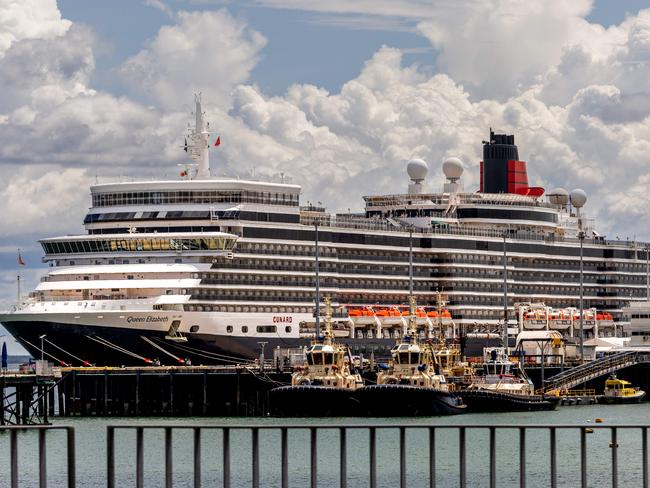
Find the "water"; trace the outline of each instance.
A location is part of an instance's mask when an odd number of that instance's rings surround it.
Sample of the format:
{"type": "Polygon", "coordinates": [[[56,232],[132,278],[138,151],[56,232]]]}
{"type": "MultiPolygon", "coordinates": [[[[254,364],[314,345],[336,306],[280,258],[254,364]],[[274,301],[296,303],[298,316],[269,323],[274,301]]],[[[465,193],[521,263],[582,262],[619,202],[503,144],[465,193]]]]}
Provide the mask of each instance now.
{"type": "MultiPolygon", "coordinates": [[[[110,424],[133,425],[171,424],[178,425],[228,425],[252,422],[273,425],[291,425],[294,420],[266,418],[254,419],[231,418],[207,419],[85,419],[55,419],[56,425],[73,425],[76,429],[78,487],[105,486],[106,460],[106,426],[110,424]]],[[[650,404],[639,405],[562,407],[555,412],[484,414],[468,414],[455,417],[404,419],[398,421],[416,424],[445,425],[517,425],[524,424],[555,425],[586,425],[601,417],[606,425],[645,424],[650,413],[650,404]]],[[[399,445],[398,430],[390,428],[396,419],[333,419],[332,427],[348,423],[378,424],[387,428],[377,431],[378,486],[392,488],[399,485],[399,445]]],[[[641,486],[641,430],[624,429],[618,432],[619,486],[641,486]]],[[[589,486],[611,485],[611,464],[610,431],[594,429],[594,434],[587,434],[589,486]]],[[[497,483],[499,487],[519,486],[519,433],[512,429],[497,432],[497,483]]],[[[546,430],[527,432],[526,466],[528,486],[549,486],[549,435],[546,430]]],[[[436,431],[437,484],[444,487],[458,486],[458,433],[452,429],[436,431]]],[[[558,486],[573,487],[578,485],[580,473],[579,430],[558,431],[558,486]]],[[[428,431],[412,429],[406,433],[408,486],[428,486],[428,431]]],[[[472,430],[467,432],[467,469],[468,487],[488,486],[488,430],[472,430]]],[[[369,456],[367,431],[348,431],[348,487],[368,487],[369,456]]],[[[338,486],[338,430],[333,429],[318,432],[318,468],[319,486],[338,486]]],[[[201,462],[203,486],[222,486],[222,468],[221,431],[205,430],[202,434],[201,462]]],[[[309,431],[299,430],[289,432],[289,456],[290,486],[300,487],[309,486],[309,431]]],[[[280,487],[280,434],[278,430],[260,431],[261,487],[280,487]]],[[[231,436],[231,465],[232,487],[251,487],[251,434],[246,431],[232,431],[231,436]]],[[[173,445],[174,487],[192,487],[193,451],[193,433],[189,431],[174,431],[173,445]]],[[[145,431],[145,487],[163,486],[164,473],[163,430],[145,431]]],[[[117,486],[135,486],[135,431],[119,431],[116,435],[116,460],[117,486]]],[[[22,432],[19,436],[20,487],[37,486],[37,434],[22,432]]],[[[54,431],[48,434],[48,484],[55,487],[65,486],[65,432],[54,431]]],[[[8,434],[0,432],[0,486],[7,486],[9,477],[8,434]]],[[[323,419],[297,421],[301,423],[322,423],[323,419]]]]}

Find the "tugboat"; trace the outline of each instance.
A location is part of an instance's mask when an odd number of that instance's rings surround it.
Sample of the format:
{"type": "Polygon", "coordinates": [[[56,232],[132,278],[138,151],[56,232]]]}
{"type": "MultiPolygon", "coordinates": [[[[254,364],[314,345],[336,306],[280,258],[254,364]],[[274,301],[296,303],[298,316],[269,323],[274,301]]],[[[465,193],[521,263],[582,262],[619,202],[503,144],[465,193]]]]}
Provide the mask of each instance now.
{"type": "Polygon", "coordinates": [[[291,385],[274,388],[269,393],[270,412],[272,416],[287,417],[321,417],[354,416],[359,414],[359,403],[353,393],[364,384],[361,376],[351,371],[351,357],[348,348],[334,342],[333,337],[331,297],[326,297],[324,301],[326,309],[324,333],[321,341],[317,340],[306,349],[306,361],[303,367],[296,370],[292,376],[291,385]]]}
{"type": "MultiPolygon", "coordinates": [[[[441,293],[437,292],[437,299],[438,335],[436,339],[430,339],[426,342],[431,345],[434,353],[434,358],[440,374],[443,375],[448,382],[448,389],[453,392],[459,387],[463,385],[467,385],[469,380],[473,377],[473,370],[467,362],[463,361],[463,357],[462,352],[458,344],[454,342],[457,334],[453,333],[451,344],[445,337],[442,320],[442,311],[445,304],[441,293]]],[[[452,331],[457,330],[452,321],[452,331]]]]}
{"type": "Polygon", "coordinates": [[[458,392],[467,406],[469,412],[523,411],[556,410],[560,398],[536,395],[533,384],[518,364],[510,361],[505,347],[484,348],[484,361],[482,369],[478,371],[467,388],[462,389],[458,392]]]}
{"type": "Polygon", "coordinates": [[[459,414],[465,412],[465,407],[459,397],[450,393],[445,377],[436,370],[435,353],[430,343],[419,344],[416,331],[415,299],[411,296],[410,301],[409,330],[407,335],[394,346],[391,351],[392,360],[389,366],[377,375],[377,384],[364,387],[355,392],[365,413],[370,416],[430,416],[459,414]]]}
{"type": "Polygon", "coordinates": [[[604,395],[599,399],[600,403],[614,404],[615,403],[623,404],[630,403],[640,403],[647,393],[637,387],[632,387],[630,382],[620,379],[613,373],[605,382],[605,386],[604,395]]]}

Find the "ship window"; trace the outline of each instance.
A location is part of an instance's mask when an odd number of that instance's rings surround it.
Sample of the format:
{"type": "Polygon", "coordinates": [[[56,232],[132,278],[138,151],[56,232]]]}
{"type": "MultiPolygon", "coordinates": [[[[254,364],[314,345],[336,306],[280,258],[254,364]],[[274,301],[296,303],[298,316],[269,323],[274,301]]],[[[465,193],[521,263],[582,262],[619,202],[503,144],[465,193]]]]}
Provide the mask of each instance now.
{"type": "Polygon", "coordinates": [[[291,326],[286,326],[285,328],[285,332],[288,333],[292,332],[291,331],[291,326]]]}
{"type": "Polygon", "coordinates": [[[247,333],[248,331],[248,326],[242,326],[241,329],[242,333],[247,333]]]}
{"type": "Polygon", "coordinates": [[[228,333],[232,333],[233,331],[233,327],[232,325],[228,325],[226,328],[226,330],[228,333]]]}
{"type": "Polygon", "coordinates": [[[277,329],[275,325],[263,325],[261,326],[257,326],[257,332],[260,333],[275,333],[277,329]]]}

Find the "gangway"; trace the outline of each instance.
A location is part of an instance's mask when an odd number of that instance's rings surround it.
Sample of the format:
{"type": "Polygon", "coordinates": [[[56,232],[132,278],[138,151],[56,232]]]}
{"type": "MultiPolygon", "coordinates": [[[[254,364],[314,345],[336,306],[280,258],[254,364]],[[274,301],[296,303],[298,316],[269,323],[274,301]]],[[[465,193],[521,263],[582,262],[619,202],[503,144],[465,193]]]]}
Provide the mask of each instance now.
{"type": "Polygon", "coordinates": [[[588,381],[602,376],[637,364],[650,362],[650,352],[632,351],[623,351],[603,358],[594,360],[569,369],[550,378],[544,381],[544,389],[547,391],[569,389],[588,381]]]}

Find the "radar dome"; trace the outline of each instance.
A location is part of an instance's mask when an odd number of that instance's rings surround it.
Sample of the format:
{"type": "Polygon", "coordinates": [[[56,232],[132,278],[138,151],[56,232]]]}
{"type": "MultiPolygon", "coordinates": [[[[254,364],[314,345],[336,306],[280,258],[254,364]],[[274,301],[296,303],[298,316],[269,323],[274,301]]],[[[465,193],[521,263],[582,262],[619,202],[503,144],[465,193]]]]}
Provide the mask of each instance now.
{"type": "Polygon", "coordinates": [[[587,196],[584,190],[580,189],[573,189],[570,194],[570,199],[571,203],[574,207],[579,208],[584,206],[587,200],[587,196]]]}
{"type": "Polygon", "coordinates": [[[550,203],[554,205],[559,205],[563,206],[569,204],[569,193],[566,189],[562,188],[555,188],[548,193],[548,198],[550,203]]]}
{"type": "Polygon", "coordinates": [[[463,164],[459,158],[453,157],[448,157],[443,163],[443,172],[449,180],[457,180],[461,177],[464,170],[463,164]]]}
{"type": "Polygon", "coordinates": [[[428,172],[428,165],[424,160],[420,159],[413,159],[408,162],[407,167],[407,172],[410,179],[417,183],[418,183],[424,180],[428,172]]]}

